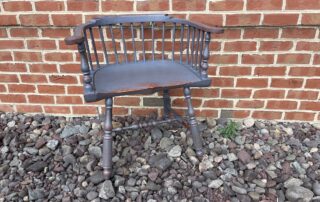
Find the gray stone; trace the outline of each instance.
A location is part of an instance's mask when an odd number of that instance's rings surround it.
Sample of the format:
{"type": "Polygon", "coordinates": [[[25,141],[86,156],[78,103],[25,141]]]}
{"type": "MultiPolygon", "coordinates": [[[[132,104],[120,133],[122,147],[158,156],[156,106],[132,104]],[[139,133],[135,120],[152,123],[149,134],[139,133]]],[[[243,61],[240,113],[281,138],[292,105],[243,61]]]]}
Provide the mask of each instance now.
{"type": "Polygon", "coordinates": [[[246,137],[245,136],[241,136],[239,135],[235,137],[234,141],[239,145],[243,145],[245,143],[246,137]]]}
{"type": "Polygon", "coordinates": [[[38,161],[34,163],[27,167],[26,170],[29,171],[37,172],[42,171],[46,166],[47,168],[47,163],[44,161],[38,161]]]}
{"type": "Polygon", "coordinates": [[[59,141],[54,139],[50,140],[49,140],[46,145],[49,149],[54,150],[56,149],[59,143],[59,141]]]}
{"type": "Polygon", "coordinates": [[[301,166],[297,161],[296,161],[292,163],[293,168],[300,174],[306,174],[306,170],[302,167],[301,166]]]}
{"type": "Polygon", "coordinates": [[[251,198],[253,201],[259,201],[260,197],[259,193],[255,192],[249,192],[248,194],[251,198]]]}
{"type": "Polygon", "coordinates": [[[244,126],[248,128],[254,126],[255,122],[256,121],[252,118],[248,118],[243,121],[244,126]]]}
{"type": "Polygon", "coordinates": [[[44,189],[42,188],[40,189],[35,189],[33,190],[29,189],[28,192],[29,200],[31,201],[35,200],[42,199],[45,197],[45,193],[46,193],[44,189]]]}
{"type": "Polygon", "coordinates": [[[286,128],[283,128],[283,129],[287,134],[291,136],[292,134],[293,136],[293,129],[290,127],[286,128]]]}
{"type": "Polygon", "coordinates": [[[318,182],[314,182],[312,188],[313,188],[313,192],[318,196],[320,196],[320,183],[318,182]]]}
{"type": "Polygon", "coordinates": [[[26,147],[22,149],[29,154],[34,155],[38,154],[38,149],[31,147],[26,147]]]}
{"type": "Polygon", "coordinates": [[[306,188],[299,186],[292,186],[287,189],[286,194],[287,199],[291,201],[300,201],[307,202],[312,200],[314,193],[310,190],[306,188]]]}
{"type": "Polygon", "coordinates": [[[62,151],[63,155],[71,154],[72,152],[72,147],[71,147],[67,145],[62,145],[61,149],[62,147],[62,151]]]}
{"type": "Polygon", "coordinates": [[[303,181],[299,179],[295,178],[290,178],[284,182],[284,187],[287,188],[294,186],[301,186],[303,183],[303,181]]]}
{"type": "Polygon", "coordinates": [[[49,152],[50,154],[50,149],[46,147],[42,147],[44,148],[39,149],[39,155],[44,156],[48,154],[49,152]]]}
{"type": "Polygon", "coordinates": [[[241,194],[247,194],[247,190],[243,188],[236,186],[232,185],[231,188],[234,192],[241,194]]]}
{"type": "Polygon", "coordinates": [[[171,166],[172,162],[167,156],[165,153],[161,153],[150,157],[149,162],[150,165],[164,171],[165,170],[171,166]]]}
{"type": "Polygon", "coordinates": [[[229,161],[234,161],[238,159],[236,155],[233,153],[229,153],[228,152],[227,157],[229,161]]]}
{"type": "Polygon", "coordinates": [[[99,197],[107,200],[114,197],[115,195],[114,187],[113,186],[111,181],[110,180],[106,180],[102,185],[100,190],[99,193],[99,197]]]}
{"type": "Polygon", "coordinates": [[[165,150],[169,150],[172,145],[173,145],[173,141],[169,138],[167,137],[163,137],[160,142],[159,145],[161,149],[165,150]]]}
{"type": "Polygon", "coordinates": [[[173,157],[180,157],[181,155],[182,150],[180,146],[178,145],[177,145],[170,149],[169,153],[168,151],[168,156],[173,157]]]}
{"type": "Polygon", "coordinates": [[[124,185],[125,181],[125,178],[122,177],[118,175],[115,175],[114,178],[115,178],[114,182],[114,186],[117,187],[121,186],[119,185],[124,185]]]}
{"type": "Polygon", "coordinates": [[[150,135],[145,142],[144,145],[144,149],[147,149],[145,150],[149,149],[150,146],[152,142],[150,135]]]}
{"type": "Polygon", "coordinates": [[[262,188],[266,187],[267,181],[266,179],[261,179],[263,180],[258,179],[254,179],[253,182],[254,183],[260,187],[262,187],[262,188]]]}
{"type": "Polygon", "coordinates": [[[93,183],[94,184],[98,184],[102,182],[103,180],[104,182],[104,176],[102,171],[96,171],[89,177],[89,181],[93,183]]]}
{"type": "Polygon", "coordinates": [[[211,181],[208,186],[209,188],[213,188],[216,189],[220,187],[222,184],[223,186],[223,181],[219,179],[217,179],[212,181],[211,181]]]}
{"type": "Polygon", "coordinates": [[[15,126],[16,122],[13,120],[9,122],[8,121],[7,125],[10,129],[11,128],[15,126]]]}
{"type": "Polygon", "coordinates": [[[199,171],[202,172],[203,172],[211,168],[213,168],[213,165],[211,161],[206,157],[204,158],[203,158],[199,165],[199,171]]]}
{"type": "Polygon", "coordinates": [[[260,130],[261,135],[268,135],[269,133],[270,132],[266,129],[264,128],[260,130]]]}
{"type": "Polygon", "coordinates": [[[317,123],[313,123],[312,126],[317,129],[320,130],[320,123],[318,121],[317,123]]]}
{"type": "Polygon", "coordinates": [[[238,159],[244,164],[246,164],[250,162],[251,161],[251,157],[246,150],[242,149],[243,150],[240,150],[237,154],[238,159]]]}
{"type": "Polygon", "coordinates": [[[89,129],[89,128],[83,125],[79,126],[81,125],[77,125],[75,126],[67,126],[65,127],[60,135],[61,138],[67,138],[74,135],[79,133],[84,134],[88,133],[89,129]]]}
{"type": "Polygon", "coordinates": [[[94,191],[91,191],[87,193],[86,198],[90,201],[98,197],[98,193],[94,191]]]}
{"type": "Polygon", "coordinates": [[[100,147],[96,146],[91,146],[90,148],[90,145],[88,150],[90,155],[91,155],[97,158],[98,159],[100,159],[102,155],[102,151],[100,147]]]}
{"type": "Polygon", "coordinates": [[[161,139],[163,135],[160,129],[158,128],[153,128],[151,131],[151,136],[153,140],[160,140],[161,139]]]}
{"type": "Polygon", "coordinates": [[[71,164],[71,165],[75,163],[76,162],[76,158],[71,154],[69,154],[63,157],[64,165],[66,167],[71,164]]]}

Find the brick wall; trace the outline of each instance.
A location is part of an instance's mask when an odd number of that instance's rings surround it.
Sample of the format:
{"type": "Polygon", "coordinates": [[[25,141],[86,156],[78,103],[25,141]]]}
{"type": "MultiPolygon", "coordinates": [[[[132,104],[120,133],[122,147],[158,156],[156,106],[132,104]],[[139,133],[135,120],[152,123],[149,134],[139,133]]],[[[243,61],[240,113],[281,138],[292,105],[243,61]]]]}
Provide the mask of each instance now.
{"type": "MultiPolygon", "coordinates": [[[[259,119],[314,121],[320,120],[319,88],[320,84],[320,45],[319,40],[320,0],[206,0],[125,0],[47,1],[12,1],[0,1],[0,111],[12,111],[69,115],[92,115],[96,113],[96,107],[102,108],[104,102],[85,104],[82,95],[81,77],[76,47],[65,46],[63,39],[72,33],[72,27],[100,14],[122,14],[162,12],[174,14],[180,17],[212,25],[226,26],[225,34],[213,36],[211,47],[210,68],[209,72],[213,82],[211,88],[192,89],[193,101],[196,108],[196,113],[200,116],[242,118],[251,117],[259,119]]],[[[144,115],[152,111],[160,111],[158,95],[132,96],[115,98],[114,114],[119,115],[135,114],[144,115]]],[[[171,91],[173,105],[181,112],[184,106],[181,90],[171,91]]]]}

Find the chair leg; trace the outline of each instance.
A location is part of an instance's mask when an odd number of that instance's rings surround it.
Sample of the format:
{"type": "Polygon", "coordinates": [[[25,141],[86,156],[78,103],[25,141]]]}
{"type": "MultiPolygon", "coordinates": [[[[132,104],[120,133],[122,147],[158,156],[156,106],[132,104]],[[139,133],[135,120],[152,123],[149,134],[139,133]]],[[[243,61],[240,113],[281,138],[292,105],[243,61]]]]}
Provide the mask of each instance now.
{"type": "Polygon", "coordinates": [[[200,131],[198,127],[198,124],[195,117],[194,112],[194,111],[191,100],[191,95],[190,88],[188,87],[184,87],[184,94],[188,109],[187,111],[189,124],[190,129],[193,141],[193,144],[196,151],[196,153],[198,156],[202,156],[203,155],[202,142],[202,138],[200,134],[200,131]]]}
{"type": "Polygon", "coordinates": [[[104,175],[106,179],[110,179],[112,172],[112,102],[113,102],[112,98],[106,98],[105,102],[106,106],[105,115],[105,122],[104,124],[105,128],[103,142],[103,163],[104,175]]]}
{"type": "Polygon", "coordinates": [[[168,89],[164,89],[163,92],[163,97],[164,113],[164,118],[169,118],[170,111],[171,107],[171,102],[169,94],[169,90],[168,89]]]}

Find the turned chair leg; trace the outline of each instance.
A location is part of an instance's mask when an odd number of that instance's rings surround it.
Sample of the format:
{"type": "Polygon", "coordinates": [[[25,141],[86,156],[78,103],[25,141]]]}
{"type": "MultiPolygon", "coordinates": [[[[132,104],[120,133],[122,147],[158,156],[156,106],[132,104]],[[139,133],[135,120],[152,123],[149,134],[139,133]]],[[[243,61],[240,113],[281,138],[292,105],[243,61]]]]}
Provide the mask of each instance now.
{"type": "Polygon", "coordinates": [[[110,179],[112,172],[112,102],[113,102],[112,98],[106,98],[105,102],[106,106],[105,115],[104,129],[103,146],[103,166],[104,172],[103,172],[106,179],[110,179]]]}
{"type": "Polygon", "coordinates": [[[187,111],[189,124],[190,129],[193,141],[193,143],[196,153],[198,156],[202,156],[203,154],[202,144],[202,140],[196,119],[194,113],[194,111],[191,100],[191,94],[190,89],[189,87],[185,87],[184,90],[184,94],[188,109],[187,111]]]}
{"type": "Polygon", "coordinates": [[[171,107],[171,102],[169,94],[169,90],[168,89],[164,89],[163,92],[163,98],[164,114],[164,118],[169,118],[169,116],[171,109],[170,111],[171,107]]]}

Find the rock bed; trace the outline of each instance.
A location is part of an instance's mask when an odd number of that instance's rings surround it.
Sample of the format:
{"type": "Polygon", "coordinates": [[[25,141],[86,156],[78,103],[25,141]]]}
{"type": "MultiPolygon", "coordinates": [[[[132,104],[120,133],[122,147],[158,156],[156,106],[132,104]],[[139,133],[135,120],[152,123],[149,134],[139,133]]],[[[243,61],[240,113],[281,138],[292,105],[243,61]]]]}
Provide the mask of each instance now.
{"type": "MultiPolygon", "coordinates": [[[[72,118],[56,117],[40,115],[29,116],[24,114],[0,113],[0,150],[1,154],[0,165],[0,201],[126,201],[246,201],[320,201],[320,156],[319,152],[320,140],[320,124],[263,122],[250,119],[244,120],[237,136],[232,140],[222,138],[217,129],[222,127],[222,120],[202,120],[200,126],[204,140],[205,156],[201,159],[197,158],[191,147],[192,143],[188,130],[177,124],[169,126],[165,125],[148,129],[123,132],[114,135],[114,176],[109,180],[104,180],[100,164],[102,140],[102,129],[100,121],[95,118],[72,118]]],[[[113,122],[114,126],[125,125],[136,122],[144,118],[130,117],[122,118],[118,117],[113,122]]]]}

